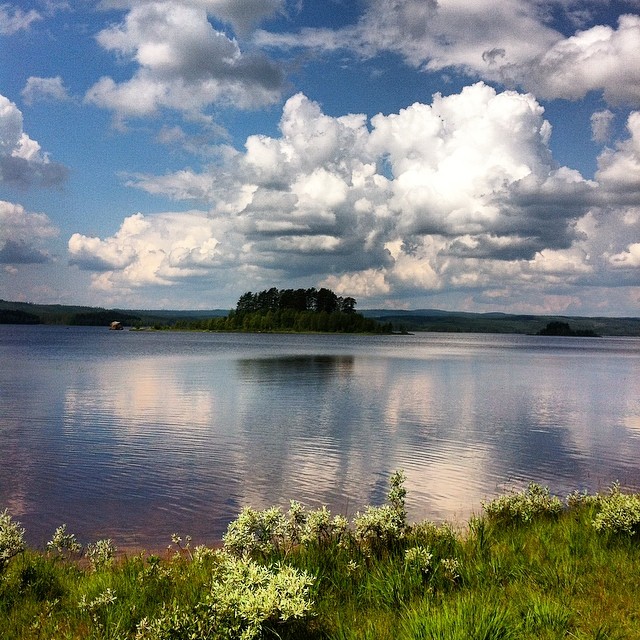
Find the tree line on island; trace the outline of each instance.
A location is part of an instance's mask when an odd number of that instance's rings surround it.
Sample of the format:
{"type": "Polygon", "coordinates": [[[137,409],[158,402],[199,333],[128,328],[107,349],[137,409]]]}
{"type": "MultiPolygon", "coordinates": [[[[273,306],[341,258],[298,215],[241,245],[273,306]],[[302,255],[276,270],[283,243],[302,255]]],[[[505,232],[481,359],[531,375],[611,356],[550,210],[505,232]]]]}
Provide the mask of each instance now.
{"type": "Polygon", "coordinates": [[[174,325],[176,329],[195,329],[217,331],[269,332],[274,331],[309,332],[372,333],[392,333],[392,323],[382,323],[355,312],[356,300],[351,297],[340,297],[328,288],[288,289],[281,290],[273,287],[256,293],[250,291],[241,295],[235,308],[225,317],[215,317],[192,321],[179,321],[174,325]]]}

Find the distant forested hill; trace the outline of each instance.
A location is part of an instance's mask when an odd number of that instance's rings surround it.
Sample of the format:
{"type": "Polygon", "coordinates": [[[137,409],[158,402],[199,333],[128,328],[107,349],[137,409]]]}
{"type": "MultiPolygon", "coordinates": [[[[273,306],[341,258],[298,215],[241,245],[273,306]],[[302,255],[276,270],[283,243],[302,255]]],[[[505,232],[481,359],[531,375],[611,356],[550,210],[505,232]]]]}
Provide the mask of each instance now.
{"type": "Polygon", "coordinates": [[[361,312],[366,316],[380,321],[393,323],[394,330],[441,332],[537,334],[552,322],[568,323],[574,332],[592,332],[599,335],[622,336],[640,336],[640,318],[636,317],[621,318],[601,317],[519,315],[512,314],[455,312],[429,309],[407,311],[372,309],[361,312]]]}
{"type": "Polygon", "coordinates": [[[34,314],[23,311],[19,309],[0,309],[0,324],[41,324],[41,320],[39,316],[34,314]]]}
{"type": "Polygon", "coordinates": [[[195,320],[221,316],[225,316],[229,311],[219,309],[209,310],[132,310],[110,309],[95,307],[64,305],[44,305],[0,300],[0,324],[58,324],[62,325],[107,326],[115,320],[126,326],[172,326],[182,320],[188,319],[195,320]]]}

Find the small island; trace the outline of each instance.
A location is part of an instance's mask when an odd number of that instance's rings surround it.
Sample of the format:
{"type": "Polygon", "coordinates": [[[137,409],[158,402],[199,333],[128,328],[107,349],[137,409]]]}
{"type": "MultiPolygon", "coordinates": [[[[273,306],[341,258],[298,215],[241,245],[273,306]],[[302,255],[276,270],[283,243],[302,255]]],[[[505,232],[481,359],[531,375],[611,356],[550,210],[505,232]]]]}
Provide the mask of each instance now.
{"type": "Polygon", "coordinates": [[[568,323],[559,321],[551,321],[546,326],[546,327],[538,331],[536,335],[543,336],[560,336],[583,337],[601,337],[591,329],[573,330],[568,323]]]}
{"type": "Polygon", "coordinates": [[[220,331],[264,332],[370,333],[387,334],[393,333],[391,322],[383,323],[371,318],[367,318],[355,311],[356,301],[353,297],[343,297],[326,288],[290,289],[280,290],[273,287],[256,293],[249,291],[240,296],[235,309],[231,310],[227,316],[188,321],[179,321],[174,324],[174,329],[220,331]]]}

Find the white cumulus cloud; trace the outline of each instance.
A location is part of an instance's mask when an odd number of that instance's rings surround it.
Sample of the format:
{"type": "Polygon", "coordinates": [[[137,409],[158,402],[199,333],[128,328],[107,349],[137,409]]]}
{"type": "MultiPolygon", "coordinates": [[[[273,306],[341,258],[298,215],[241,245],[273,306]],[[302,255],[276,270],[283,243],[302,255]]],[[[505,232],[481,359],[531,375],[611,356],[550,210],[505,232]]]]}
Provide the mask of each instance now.
{"type": "Polygon", "coordinates": [[[584,97],[589,91],[602,91],[606,100],[612,104],[638,104],[640,100],[640,15],[624,15],[619,18],[618,28],[600,25],[578,32],[573,36],[559,41],[534,62],[533,68],[523,68],[519,79],[526,86],[534,91],[541,97],[575,99],[584,97]]]}
{"type": "MultiPolygon", "coordinates": [[[[436,94],[430,104],[415,104],[396,113],[368,118],[354,113],[334,118],[323,113],[319,105],[300,93],[290,98],[283,107],[279,137],[249,136],[243,152],[228,152],[206,171],[184,170],[162,176],[130,175],[127,183],[153,193],[186,200],[195,199],[209,203],[210,213],[170,213],[129,217],[114,236],[104,239],[73,235],[68,248],[74,263],[95,273],[95,286],[171,284],[185,278],[214,278],[218,284],[236,282],[240,273],[248,289],[301,277],[348,295],[385,296],[441,291],[448,287],[461,290],[486,290],[549,280],[575,282],[593,272],[588,244],[594,228],[580,224],[598,202],[599,185],[554,162],[549,146],[551,130],[540,104],[531,95],[510,91],[499,92],[480,82],[448,97],[436,94]]],[[[616,152],[624,153],[626,142],[616,152]]]]}
{"type": "Polygon", "coordinates": [[[26,104],[32,104],[37,101],[45,100],[62,101],[71,99],[61,77],[61,76],[47,78],[30,76],[27,80],[27,82],[21,93],[26,104]]]}
{"type": "Polygon", "coordinates": [[[168,213],[145,216],[139,213],[125,219],[117,233],[104,240],[75,233],[69,238],[68,247],[72,263],[83,269],[95,272],[94,285],[100,289],[110,290],[117,286],[134,287],[145,285],[171,285],[185,278],[202,277],[219,266],[230,263],[232,259],[227,253],[229,249],[221,249],[218,237],[225,236],[225,225],[198,211],[168,213]]]}
{"type": "MultiPolygon", "coordinates": [[[[208,19],[206,2],[158,2],[133,3],[123,22],[102,30],[97,36],[98,43],[105,49],[136,63],[138,68],[130,79],[119,83],[106,75],[89,89],[84,97],[86,101],[114,111],[118,118],[151,115],[162,107],[188,113],[198,113],[212,104],[232,105],[237,108],[249,109],[271,104],[279,98],[283,77],[278,66],[260,54],[242,51],[238,42],[212,26],[208,19]]],[[[232,14],[229,3],[220,3],[221,8],[232,14]]]]}
{"type": "MultiPolygon", "coordinates": [[[[628,14],[620,16],[618,26],[598,25],[577,31],[569,38],[548,25],[549,3],[523,0],[389,0],[367,0],[363,14],[357,24],[336,30],[322,29],[305,29],[297,33],[275,33],[259,31],[255,39],[261,46],[285,49],[347,50],[368,58],[389,51],[399,54],[411,66],[429,71],[457,70],[471,77],[523,88],[545,98],[581,98],[591,91],[600,91],[611,104],[640,103],[640,16],[628,14]]],[[[570,21],[578,16],[569,2],[564,4],[570,21]]],[[[587,11],[580,17],[589,21],[592,15],[587,11]]]]}
{"type": "Polygon", "coordinates": [[[42,242],[57,235],[58,231],[47,216],[41,213],[33,213],[26,211],[22,205],[0,200],[0,263],[10,265],[48,262],[51,258],[47,251],[41,247],[42,242]]]}
{"type": "Polygon", "coordinates": [[[590,118],[592,130],[592,139],[596,142],[602,143],[607,141],[610,136],[611,127],[615,117],[613,113],[608,109],[594,112],[590,118]]]}
{"type": "Polygon", "coordinates": [[[11,35],[19,31],[28,29],[32,23],[43,19],[42,15],[37,11],[33,9],[26,11],[19,7],[6,3],[0,5],[0,35],[11,35]]]}
{"type": "Polygon", "coordinates": [[[598,159],[598,170],[595,177],[610,190],[622,194],[631,194],[640,195],[640,112],[636,111],[631,113],[628,118],[627,125],[630,137],[624,141],[618,142],[615,148],[605,150],[598,159]]]}
{"type": "Polygon", "coordinates": [[[610,257],[610,261],[614,267],[630,268],[628,267],[636,268],[640,268],[640,242],[635,242],[637,243],[630,244],[625,251],[610,257]]]}
{"type": "Polygon", "coordinates": [[[0,94],[0,184],[27,188],[33,185],[42,186],[57,186],[67,179],[67,171],[65,167],[57,163],[51,161],[48,154],[42,151],[40,146],[35,140],[31,139],[23,129],[23,118],[22,113],[14,103],[4,96],[0,94]]]}

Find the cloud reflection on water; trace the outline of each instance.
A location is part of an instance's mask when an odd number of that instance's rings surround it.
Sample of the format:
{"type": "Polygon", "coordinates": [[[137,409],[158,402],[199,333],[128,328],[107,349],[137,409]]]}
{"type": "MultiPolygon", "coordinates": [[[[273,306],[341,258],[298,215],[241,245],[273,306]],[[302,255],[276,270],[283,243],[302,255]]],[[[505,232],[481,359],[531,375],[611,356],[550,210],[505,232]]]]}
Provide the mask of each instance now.
{"type": "Polygon", "coordinates": [[[176,335],[124,337],[132,342],[114,355],[115,343],[89,358],[41,362],[27,372],[38,394],[19,394],[20,406],[8,406],[0,437],[16,477],[27,479],[8,488],[0,471],[0,499],[26,515],[25,525],[46,512],[51,531],[63,521],[86,538],[111,535],[122,544],[163,547],[172,532],[193,535],[196,542],[215,541],[244,504],[260,508],[297,499],[311,505],[327,504],[334,512],[349,515],[384,498],[388,476],[397,468],[405,468],[411,518],[465,518],[484,498],[534,479],[560,493],[577,488],[599,489],[615,480],[640,488],[635,462],[640,452],[638,437],[640,354],[620,358],[601,349],[559,352],[534,348],[522,337],[508,349],[497,338],[420,336],[406,341],[357,337],[236,337],[209,335],[195,338],[176,335]],[[142,339],[155,341],[141,353],[135,351],[142,339]]]}

